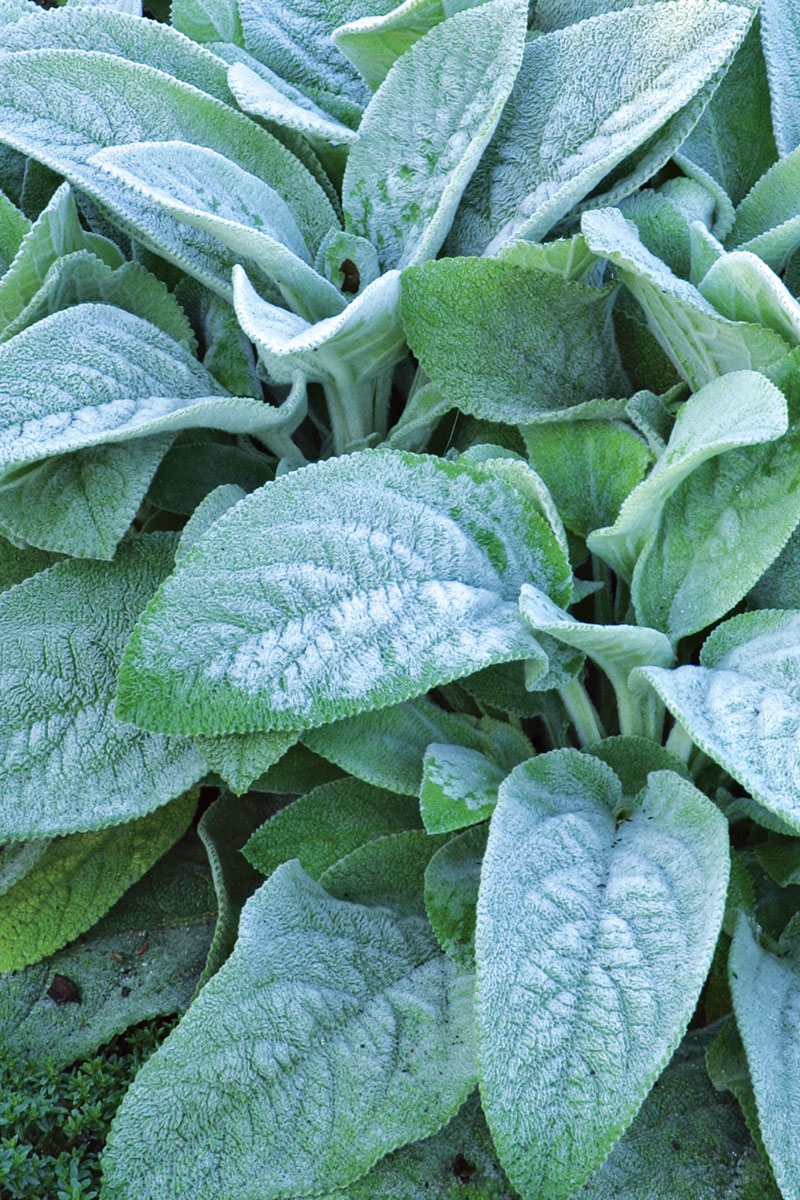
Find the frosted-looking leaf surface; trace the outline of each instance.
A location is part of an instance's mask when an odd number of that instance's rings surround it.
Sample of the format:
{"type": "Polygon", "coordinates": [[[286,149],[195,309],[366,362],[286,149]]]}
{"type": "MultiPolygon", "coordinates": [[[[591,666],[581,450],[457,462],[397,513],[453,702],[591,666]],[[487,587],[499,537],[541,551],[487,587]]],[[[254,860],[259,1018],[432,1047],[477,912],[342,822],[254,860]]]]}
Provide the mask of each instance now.
{"type": "Polygon", "coordinates": [[[474,968],[474,944],[477,902],[482,863],[489,826],[484,824],[469,829],[450,840],[432,856],[425,875],[425,899],[428,916],[443,949],[456,962],[469,969],[474,968]]]}
{"type": "Polygon", "coordinates": [[[614,525],[590,532],[587,542],[592,551],[607,561],[617,573],[630,581],[638,557],[657,528],[660,514],[670,497],[690,474],[711,458],[738,447],[776,440],[788,430],[788,412],[785,398],[776,386],[758,372],[734,372],[712,381],[691,396],[680,409],[666,448],[648,476],[626,498],[614,525]]]}
{"type": "Polygon", "coordinates": [[[499,787],[508,772],[486,755],[476,750],[461,746],[432,743],[425,752],[423,779],[420,790],[420,808],[425,826],[430,833],[450,832],[487,820],[495,806],[499,787]]]}
{"type": "Polygon", "coordinates": [[[442,954],[424,914],[334,900],[294,862],[281,865],[244,907],[235,953],[203,990],[182,1024],[140,1072],[116,1116],[104,1161],[107,1200],[161,1200],[166,1195],[191,1195],[200,1200],[217,1200],[219,1193],[263,1200],[345,1186],[364,1174],[387,1152],[433,1133],[456,1113],[474,1084],[475,1068],[471,1013],[473,980],[442,954]],[[145,1135],[157,1127],[158,1139],[145,1135]]]}
{"type": "Polygon", "coordinates": [[[349,155],[341,194],[346,227],[375,244],[382,268],[401,267],[436,256],[443,242],[463,193],[496,126],[522,61],[528,6],[520,0],[495,0],[458,14],[436,26],[396,62],[369,105],[360,124],[358,140],[349,155]]]}
{"type": "Polygon", "coordinates": [[[197,806],[196,790],[135,821],[107,829],[60,838],[9,845],[0,853],[0,971],[16,971],[55,951],[94,924],[146,870],[184,834],[197,806]]]}
{"type": "Polygon", "coordinates": [[[745,1050],[758,1112],[758,1125],[781,1193],[791,1198],[800,1192],[800,1161],[796,1132],[800,1110],[800,927],[795,917],[781,936],[777,954],[763,947],[749,919],[743,915],[738,920],[729,956],[728,973],[736,1020],[745,1050]]]}
{"type": "Polygon", "coordinates": [[[800,146],[765,172],[737,208],[733,227],[727,242],[730,246],[748,250],[757,255],[775,271],[782,270],[792,254],[800,245],[800,201],[798,197],[798,182],[800,178],[800,146]]]}
{"type": "Polygon", "coordinates": [[[702,89],[732,54],[746,33],[751,17],[746,9],[710,0],[673,0],[603,14],[528,41],[518,79],[493,139],[468,188],[453,229],[453,243],[461,254],[492,253],[514,236],[539,241],[571,208],[591,192],[614,167],[653,136],[702,89]]]}
{"type": "Polygon", "coordinates": [[[800,28],[800,18],[791,0],[765,0],[761,10],[761,24],[762,40],[769,84],[772,120],[777,146],[781,157],[787,155],[800,145],[800,28]]]}
{"type": "Polygon", "coordinates": [[[303,96],[303,104],[281,91],[269,81],[242,62],[231,65],[228,72],[228,84],[240,107],[246,112],[291,129],[311,139],[322,139],[333,146],[354,143],[358,136],[352,129],[333,118],[311,100],[303,96]]]}
{"type": "Polygon", "coordinates": [[[722,922],[728,878],[727,824],[721,812],[698,789],[671,771],[653,771],[629,819],[619,820],[623,792],[618,777],[604,762],[572,750],[557,750],[518,766],[503,785],[492,822],[481,877],[476,935],[477,989],[476,1010],[483,1105],[502,1162],[517,1190],[538,1200],[566,1200],[581,1187],[628,1126],[683,1035],[705,979],[722,922]]]}
{"type": "Polygon", "coordinates": [[[275,189],[218,152],[185,142],[155,141],[108,147],[93,157],[92,163],[108,172],[123,190],[149,202],[178,221],[202,231],[226,245],[236,260],[253,262],[276,283],[291,306],[317,320],[340,312],[345,302],[339,291],[311,268],[309,251],[290,209],[275,189]]]}
{"type": "Polygon", "coordinates": [[[168,535],[156,534],[133,539],[120,548],[113,563],[63,561],[0,594],[0,624],[15,635],[4,638],[0,650],[0,685],[4,698],[0,719],[0,840],[6,841],[99,829],[142,816],[185,791],[205,773],[205,764],[188,740],[149,734],[116,720],[112,710],[120,657],[136,618],[171,565],[173,542],[168,535]]]}
{"type": "Polygon", "coordinates": [[[718,376],[744,369],[764,370],[788,351],[788,343],[778,334],[757,324],[729,320],[721,315],[692,284],[673,274],[666,265],[644,246],[634,225],[616,208],[585,212],[580,224],[588,245],[596,254],[607,256],[616,266],[627,287],[642,307],[650,330],[681,375],[695,392],[718,376]]]}
{"type": "Polygon", "coordinates": [[[0,347],[0,475],[7,477],[22,465],[80,448],[199,425],[215,426],[231,432],[255,432],[272,421],[277,410],[251,398],[229,398],[217,382],[182,346],[147,321],[110,305],[79,305],[47,317],[0,347]]]}
{"type": "Polygon", "coordinates": [[[214,926],[216,900],[204,852],[197,836],[191,832],[134,885],[87,935],[38,964],[0,978],[0,1035],[4,1048],[41,1065],[50,1059],[58,1068],[92,1053],[97,1047],[131,1025],[159,1015],[181,1011],[188,1006],[205,961],[214,926]],[[82,1003],[57,1005],[46,995],[55,974],[63,974],[77,986],[82,1003]],[[143,942],[143,930],[147,930],[147,952],[137,953],[143,942]]]}
{"type": "Polygon", "coordinates": [[[263,128],[225,104],[160,71],[107,54],[62,50],[25,51],[4,56],[0,90],[0,139],[59,172],[101,204],[124,230],[224,295],[230,297],[230,271],[237,259],[214,238],[154,209],[151,201],[127,191],[90,159],[107,146],[154,140],[177,140],[207,146],[268,183],[288,202],[312,253],[337,218],[327,197],[302,163],[263,128]]]}
{"type": "Polygon", "coordinates": [[[21,210],[16,207],[10,199],[0,192],[0,277],[5,273],[19,250],[20,244],[30,229],[30,222],[21,210]]]}
{"type": "Polygon", "coordinates": [[[614,289],[599,289],[557,275],[484,258],[442,259],[402,273],[402,316],[409,345],[450,405],[483,419],[510,424],[531,422],[542,411],[560,409],[602,395],[620,394],[628,389],[615,344],[612,320],[614,289]]]}
{"type": "Polygon", "coordinates": [[[481,748],[484,740],[476,727],[474,718],[461,714],[445,712],[424,696],[398,704],[367,712],[304,732],[302,740],[307,747],[357,778],[379,787],[416,797],[422,780],[423,758],[428,745],[436,741],[481,748]]]}
{"type": "Polygon", "coordinates": [[[768,610],[735,616],[722,624],[705,641],[698,666],[682,666],[670,671],[650,667],[636,672],[649,682],[699,747],[739,781],[756,801],[800,833],[800,614],[768,610]]]}
{"type": "Polygon", "coordinates": [[[504,479],[480,467],[391,451],[368,451],[307,467],[283,476],[247,497],[218,521],[154,598],[131,640],[120,677],[118,714],[163,730],[214,733],[307,728],[407,699],[494,662],[544,658],[516,608],[519,589],[527,581],[567,603],[571,593],[569,565],[549,526],[504,479]]]}

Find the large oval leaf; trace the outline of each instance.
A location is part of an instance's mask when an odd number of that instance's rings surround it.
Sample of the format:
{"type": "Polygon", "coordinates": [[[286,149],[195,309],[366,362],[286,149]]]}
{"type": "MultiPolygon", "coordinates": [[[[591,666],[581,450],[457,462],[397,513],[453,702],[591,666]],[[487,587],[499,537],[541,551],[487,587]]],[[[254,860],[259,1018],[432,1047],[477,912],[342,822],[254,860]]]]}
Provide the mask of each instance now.
{"type": "Polygon", "coordinates": [[[132,638],[120,676],[118,714],[155,729],[201,733],[247,732],[260,728],[302,729],[404,700],[492,663],[544,656],[518,611],[517,600],[522,583],[534,580],[546,593],[570,599],[569,565],[549,526],[505,477],[473,465],[389,451],[366,451],[287,474],[247,497],[215,523],[200,544],[192,548],[149,607],[132,638]]]}
{"type": "Polygon", "coordinates": [[[504,1167],[521,1194],[539,1200],[567,1200],[601,1163],[630,1122],[685,1031],[709,967],[723,917],[728,875],[727,825],[723,816],[698,790],[671,771],[652,771],[630,818],[619,820],[623,807],[621,782],[605,762],[565,749],[519,765],[501,788],[482,869],[476,936],[478,1040],[484,1108],[504,1167]]]}

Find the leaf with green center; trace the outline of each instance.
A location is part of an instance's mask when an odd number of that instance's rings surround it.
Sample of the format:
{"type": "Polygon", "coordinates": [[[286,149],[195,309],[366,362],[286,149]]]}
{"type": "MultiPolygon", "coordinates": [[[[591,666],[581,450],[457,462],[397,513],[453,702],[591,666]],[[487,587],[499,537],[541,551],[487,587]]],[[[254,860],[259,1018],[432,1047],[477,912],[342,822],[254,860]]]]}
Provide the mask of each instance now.
{"type": "Polygon", "coordinates": [[[111,713],[120,657],[136,618],[171,565],[173,542],[167,535],[140,537],[121,546],[113,563],[64,561],[0,594],[0,619],[5,629],[14,628],[14,639],[5,639],[0,674],[5,701],[0,719],[0,839],[18,840],[101,829],[143,816],[187,790],[204,775],[204,763],[188,740],[152,735],[118,722],[111,713]]]}
{"type": "Polygon", "coordinates": [[[198,825],[198,832],[207,854],[217,900],[217,920],[206,963],[197,985],[198,992],[226,961],[234,947],[243,906],[262,882],[261,876],[248,863],[242,851],[253,832],[274,812],[277,803],[273,798],[264,796],[234,797],[224,794],[206,810],[198,825]]]}
{"type": "Polygon", "coordinates": [[[488,829],[485,824],[468,830],[451,839],[433,855],[426,871],[425,880],[425,895],[426,909],[434,931],[444,951],[457,963],[467,969],[474,969],[475,952],[474,946],[477,902],[483,857],[485,852],[488,829]]]}
{"type": "Polygon", "coordinates": [[[325,725],[303,733],[303,742],[312,750],[350,774],[375,786],[411,796],[417,796],[422,779],[424,754],[430,742],[439,741],[480,748],[482,740],[472,718],[444,711],[423,696],[325,725]]]}
{"type": "Polygon", "coordinates": [[[290,748],[285,755],[251,786],[253,791],[282,796],[300,796],[325,783],[330,783],[343,777],[343,772],[336,766],[308,750],[301,742],[290,748]]]}
{"type": "Polygon", "coordinates": [[[91,162],[117,182],[120,192],[129,193],[177,220],[218,240],[231,251],[234,260],[253,263],[276,284],[288,303],[316,320],[337,314],[345,306],[341,293],[313,270],[308,249],[289,206],[272,186],[214,150],[184,142],[154,141],[107,147],[92,158],[91,162]]]}
{"type": "Polygon", "coordinates": [[[217,520],[227,511],[245,497],[247,492],[236,484],[223,484],[214,489],[202,500],[183,529],[175,553],[175,562],[180,563],[192,547],[199,542],[217,520]]]}
{"type": "Polygon", "coordinates": [[[38,1065],[50,1061],[58,1068],[90,1055],[97,1047],[130,1026],[153,1017],[183,1011],[188,1007],[206,958],[214,927],[216,901],[205,854],[195,834],[191,832],[132,887],[88,934],[37,965],[0,978],[0,1037],[5,1048],[38,1065]],[[67,977],[78,990],[80,1004],[58,1004],[47,994],[56,975],[67,977]]]}
{"type": "Polygon", "coordinates": [[[604,762],[564,749],[518,766],[503,785],[492,822],[481,879],[476,936],[478,979],[476,1006],[483,1104],[502,1162],[516,1188],[541,1200],[570,1197],[599,1166],[632,1119],[684,1033],[707,973],[722,921],[728,878],[727,823],[717,808],[689,783],[671,771],[652,772],[631,816],[618,824],[622,795],[620,780],[604,762]]]}
{"type": "Polygon", "coordinates": [[[777,955],[761,945],[749,919],[743,915],[737,924],[729,956],[729,979],[737,1023],[746,1054],[756,1101],[760,1131],[781,1193],[785,1196],[796,1195],[800,1186],[800,1161],[795,1130],[800,1110],[800,1089],[798,1085],[798,1000],[800,996],[800,934],[797,918],[793,919],[781,937],[777,955]]]}
{"type": "Polygon", "coordinates": [[[789,350],[786,341],[772,330],[756,325],[730,320],[720,315],[695,287],[671,273],[668,267],[645,248],[634,225],[626,220],[620,211],[614,208],[583,213],[581,228],[589,246],[596,254],[607,256],[617,268],[626,286],[643,309],[649,329],[691,388],[696,391],[718,376],[744,369],[764,370],[789,350]]]}
{"type": "Polygon", "coordinates": [[[800,884],[800,841],[795,837],[789,837],[773,834],[766,843],[760,845],[754,850],[760,866],[782,887],[800,884]]]}
{"type": "Polygon", "coordinates": [[[769,113],[769,91],[761,41],[762,7],[761,20],[756,16],[745,38],[696,125],[680,148],[681,154],[710,175],[736,206],[778,156],[769,113]]]}
{"type": "Polygon", "coordinates": [[[196,790],[144,817],[121,826],[38,842],[7,845],[0,860],[0,972],[16,971],[45,957],[88,929],[185,833],[197,804],[196,790]]]}
{"type": "Polygon", "coordinates": [[[214,430],[198,428],[178,434],[172,447],[163,460],[154,478],[148,497],[155,506],[188,517],[211,490],[222,484],[236,483],[249,493],[274,475],[274,460],[256,449],[250,440],[242,437],[236,438],[214,430]]]}
{"type": "Polygon", "coordinates": [[[57,8],[43,13],[36,11],[3,32],[3,50],[8,52],[58,49],[105,53],[155,68],[227,103],[231,98],[226,82],[226,66],[213,55],[166,23],[159,21],[143,21],[140,16],[88,5],[84,8],[57,8]]]}
{"type": "Polygon", "coordinates": [[[535,631],[547,634],[587,655],[603,670],[613,686],[616,698],[621,731],[623,735],[643,735],[659,741],[663,719],[663,708],[655,697],[643,697],[632,692],[628,684],[630,673],[634,668],[646,664],[669,667],[676,661],[670,640],[662,633],[646,626],[589,624],[578,621],[557,606],[542,592],[530,585],[523,585],[520,596],[520,611],[535,631]]]}
{"type": "Polygon", "coordinates": [[[706,1051],[706,1064],[710,1078],[716,1090],[732,1092],[741,1108],[751,1136],[764,1157],[768,1157],[761,1136],[756,1102],[746,1056],[733,1014],[723,1020],[719,1033],[706,1051]]]}
{"type": "Polygon", "coordinates": [[[691,782],[692,778],[686,765],[658,743],[649,738],[634,736],[613,736],[586,748],[584,752],[600,759],[611,767],[619,779],[622,790],[622,804],[625,811],[633,807],[637,796],[647,785],[648,776],[651,772],[668,770],[676,773],[691,782]]]}
{"type": "Polygon", "coordinates": [[[435,258],[446,236],[464,191],[496,127],[522,61],[528,7],[517,0],[494,0],[461,12],[437,25],[397,60],[367,108],[345,170],[342,199],[346,227],[375,244],[383,270],[435,258]]]}
{"type": "Polygon", "coordinates": [[[761,611],[734,616],[719,626],[704,643],[699,666],[681,666],[671,671],[653,667],[637,670],[637,676],[652,685],[695,743],[730,774],[767,810],[781,819],[792,829],[800,832],[800,755],[797,732],[800,722],[800,616],[793,612],[761,611]]]}
{"type": "Polygon", "coordinates": [[[120,716],[174,731],[219,733],[308,728],[407,699],[490,663],[543,657],[518,612],[516,602],[521,585],[532,580],[557,599],[570,599],[571,576],[566,558],[546,523],[506,481],[476,466],[388,451],[364,451],[282,476],[227,512],[183,561],[149,607],[131,640],[120,676],[117,712],[120,716]]]}
{"type": "Polygon", "coordinates": [[[200,44],[219,41],[237,43],[241,46],[243,38],[236,0],[172,0],[170,16],[173,27],[200,44]]]}
{"type": "MultiPolygon", "coordinates": [[[[527,43],[519,76],[494,137],[466,193],[450,239],[459,254],[494,253],[505,241],[522,236],[535,242],[541,238],[616,167],[647,142],[699,94],[727,62],[745,36],[751,17],[747,10],[711,0],[684,0],[680,3],[655,3],[599,15],[590,20],[534,38],[527,43]]],[[[678,146],[665,145],[665,155],[652,163],[654,173],[678,146]]]]}
{"type": "Polygon", "coordinates": [[[4,55],[0,95],[0,138],[62,174],[104,208],[119,227],[229,299],[231,269],[236,259],[217,239],[174,220],[145,199],[121,190],[117,181],[91,161],[97,152],[108,146],[158,139],[198,144],[223,155],[273,187],[290,206],[312,254],[337,218],[326,196],[299,160],[262,128],[218,100],[155,69],[106,54],[61,50],[43,50],[4,55]]]}
{"type": "Polygon", "coordinates": [[[646,479],[633,490],[625,501],[614,525],[591,533],[587,540],[591,552],[600,555],[622,577],[630,581],[637,559],[651,537],[661,511],[681,483],[709,459],[740,447],[776,440],[789,429],[786,400],[776,387],[757,372],[743,371],[726,375],[707,384],[693,395],[680,409],[666,449],[646,479]]]}
{"type": "Polygon", "coordinates": [[[261,1199],[347,1186],[397,1147],[432,1134],[459,1109],[474,1083],[475,1065],[471,1031],[472,980],[441,953],[425,917],[412,910],[349,903],[332,898],[294,862],[281,866],[244,906],[235,953],[202,992],[179,1027],[140,1072],[115,1119],[104,1160],[104,1185],[109,1200],[122,1195],[128,1200],[190,1192],[200,1200],[225,1192],[246,1195],[256,1181],[261,1199]],[[156,1119],[160,1133],[157,1145],[142,1134],[156,1119]],[[300,1140],[285,1137],[287,1128],[304,1131],[300,1140]],[[206,1135],[210,1122],[216,1132],[212,1141],[206,1135]]]}
{"type": "Polygon", "coordinates": [[[445,259],[404,271],[402,279],[402,318],[411,349],[451,405],[479,418],[511,424],[528,423],[540,412],[563,408],[598,396],[627,389],[615,342],[611,317],[615,289],[596,289],[583,283],[485,258],[445,259]]]}
{"type": "Polygon", "coordinates": [[[194,739],[195,745],[211,770],[223,779],[234,794],[241,796],[292,748],[298,740],[297,732],[263,731],[258,732],[199,737],[194,739]]]}
{"type": "Polygon", "coordinates": [[[280,864],[296,857],[306,872],[315,879],[341,858],[368,841],[400,831],[420,827],[418,804],[410,797],[400,796],[353,779],[343,779],[321,785],[275,814],[251,836],[244,849],[245,857],[262,875],[269,876],[280,864]]]}
{"type": "Polygon", "coordinates": [[[509,772],[482,752],[462,746],[433,743],[426,749],[423,767],[423,777],[420,789],[420,809],[425,826],[429,833],[442,833],[455,831],[486,820],[495,808],[499,787],[509,772]]]}
{"type": "Polygon", "coordinates": [[[7,535],[44,550],[76,557],[110,561],[138,511],[158,467],[174,440],[174,434],[136,438],[121,444],[102,445],[50,457],[25,469],[20,475],[0,487],[0,527],[7,535]]]}
{"type": "Polygon", "coordinates": [[[20,547],[11,543],[4,538],[0,538],[0,591],[4,591],[32,575],[36,574],[57,562],[56,556],[27,545],[20,547]]]}
{"type": "Polygon", "coordinates": [[[737,209],[733,228],[728,239],[729,246],[749,251],[755,254],[774,270],[779,271],[785,267],[790,257],[800,245],[800,206],[797,199],[797,190],[800,179],[800,146],[767,170],[745,197],[737,209]]]}
{"type": "Polygon", "coordinates": [[[656,1084],[630,1128],[601,1167],[582,1189],[581,1200],[618,1200],[635,1197],[650,1200],[741,1200],[781,1200],[768,1165],[752,1142],[737,1107],[715,1092],[709,1080],[703,1057],[705,1032],[689,1034],[656,1084]]]}

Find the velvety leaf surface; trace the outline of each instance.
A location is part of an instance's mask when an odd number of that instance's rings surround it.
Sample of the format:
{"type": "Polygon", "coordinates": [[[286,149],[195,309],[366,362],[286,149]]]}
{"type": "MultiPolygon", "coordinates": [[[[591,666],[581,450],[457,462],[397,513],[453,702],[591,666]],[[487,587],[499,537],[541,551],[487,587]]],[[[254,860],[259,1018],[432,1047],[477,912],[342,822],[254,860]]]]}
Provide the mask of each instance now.
{"type": "Polygon", "coordinates": [[[542,657],[534,638],[524,632],[515,601],[522,583],[537,578],[545,591],[564,596],[569,584],[564,557],[544,519],[524,507],[522,494],[491,473],[471,466],[393,452],[365,452],[287,474],[244,500],[214,525],[202,543],[193,549],[154,600],[129,645],[119,684],[118,713],[151,725],[195,732],[245,732],[260,728],[301,729],[402,700],[492,662],[542,657]]]}
{"type": "Polygon", "coordinates": [[[426,871],[425,882],[425,895],[426,909],[433,928],[444,951],[456,962],[468,969],[474,968],[474,944],[477,902],[483,856],[485,852],[488,829],[485,824],[465,831],[450,840],[433,855],[426,871]]]}

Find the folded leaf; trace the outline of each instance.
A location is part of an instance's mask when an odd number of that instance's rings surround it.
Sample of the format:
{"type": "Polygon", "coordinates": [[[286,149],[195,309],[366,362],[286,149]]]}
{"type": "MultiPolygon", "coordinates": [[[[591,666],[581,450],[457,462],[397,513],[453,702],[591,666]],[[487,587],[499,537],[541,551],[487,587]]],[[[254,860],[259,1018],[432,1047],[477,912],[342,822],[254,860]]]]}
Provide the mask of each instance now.
{"type": "Polygon", "coordinates": [[[671,672],[653,667],[639,669],[636,675],[652,685],[698,746],[743,785],[757,802],[795,830],[800,831],[800,754],[796,732],[800,724],[800,617],[794,612],[764,611],[734,616],[719,626],[704,643],[699,666],[681,666],[671,672]]]}
{"type": "Polygon", "coordinates": [[[616,775],[604,762],[564,749],[518,766],[501,788],[482,871],[476,937],[478,983],[476,1005],[483,1105],[501,1160],[514,1186],[526,1195],[564,1200],[584,1184],[629,1124],[684,1033],[707,973],[722,921],[728,877],[727,825],[721,813],[693,786],[669,770],[653,772],[630,818],[618,821],[622,787],[616,775]]]}
{"type": "Polygon", "coordinates": [[[455,15],[436,26],[398,60],[368,106],[359,128],[359,137],[348,158],[341,195],[347,228],[373,242],[384,270],[434,258],[446,237],[463,192],[496,127],[522,61],[527,9],[519,0],[494,0],[455,15]]]}
{"type": "Polygon", "coordinates": [[[628,389],[615,344],[611,319],[614,289],[596,289],[583,283],[485,258],[443,259],[402,273],[402,317],[411,349],[451,405],[480,418],[510,424],[531,422],[537,414],[628,389]]]}
{"type": "Polygon", "coordinates": [[[737,1023],[747,1057],[758,1113],[759,1126],[780,1191],[785,1196],[797,1195],[800,1184],[800,1159],[795,1132],[800,1106],[797,1053],[798,1039],[797,1005],[800,994],[800,945],[796,918],[781,936],[778,955],[763,948],[747,917],[743,915],[738,921],[729,957],[729,978],[737,1023]]]}
{"type": "Polygon", "coordinates": [[[256,1179],[262,1199],[346,1186],[372,1167],[387,1152],[432,1133],[458,1110],[476,1077],[471,1033],[471,980],[441,954],[425,917],[332,899],[293,862],[280,867],[245,906],[235,953],[202,992],[179,1028],[142,1069],[117,1114],[104,1158],[105,1189],[109,1199],[140,1200],[190,1192],[200,1200],[223,1192],[246,1194],[256,1179]],[[157,1144],[141,1135],[156,1119],[160,1133],[157,1144]],[[298,1140],[284,1136],[287,1129],[303,1131],[298,1140]]]}
{"type": "Polygon", "coordinates": [[[291,211],[273,187],[215,151],[183,142],[163,142],[153,141],[110,147],[94,156],[91,163],[106,171],[118,184],[120,191],[131,192],[175,219],[220,240],[237,259],[254,263],[277,285],[289,304],[314,319],[321,319],[341,311],[345,301],[339,292],[312,269],[308,249],[291,211]]]}
{"type": "Polygon", "coordinates": [[[157,70],[106,54],[44,49],[5,55],[0,86],[0,138],[60,173],[100,204],[123,230],[224,295],[230,297],[230,273],[236,258],[215,239],[153,209],[151,202],[128,192],[90,159],[106,146],[160,139],[200,144],[231,159],[240,167],[267,182],[289,204],[312,252],[337,218],[327,198],[305,167],[264,129],[221,102],[157,70]],[[125,97],[117,104],[107,102],[111,96],[125,97]]]}
{"type": "MultiPolygon", "coordinates": [[[[520,73],[494,138],[465,195],[451,238],[459,253],[494,253],[503,243],[517,236],[538,241],[615,167],[638,148],[643,146],[711,80],[743,39],[751,18],[747,10],[711,0],[672,0],[598,15],[587,21],[537,37],[527,43],[520,73]]],[[[653,172],[667,159],[652,163],[653,172]]]]}
{"type": "Polygon", "coordinates": [[[89,1055],[100,1045],[127,1028],[152,1017],[183,1011],[188,1007],[205,961],[213,930],[216,901],[204,852],[195,834],[189,834],[147,872],[88,934],[40,964],[0,978],[0,1034],[5,1048],[36,1064],[51,1062],[58,1068],[89,1055]],[[56,1004],[47,994],[56,974],[68,978],[78,990],[80,1004],[56,1004]]]}
{"type": "Polygon", "coordinates": [[[410,797],[401,796],[353,779],[343,779],[319,786],[278,812],[252,834],[244,848],[245,857],[263,875],[268,876],[284,862],[297,858],[305,871],[315,879],[336,862],[368,841],[400,831],[420,827],[418,804],[410,797]]]}
{"type": "Polygon", "coordinates": [[[0,971],[14,971],[40,960],[88,929],[185,833],[197,804],[196,790],[137,820],[108,829],[6,847],[0,857],[0,971]]]}
{"type": "Polygon", "coordinates": [[[800,341],[800,306],[777,275],[753,253],[745,251],[735,251],[719,257],[711,266],[698,285],[698,290],[723,315],[733,320],[752,322],[773,330],[794,348],[800,341]]]}
{"type": "Polygon", "coordinates": [[[596,254],[608,256],[618,269],[626,285],[643,309],[649,328],[685,380],[694,391],[718,376],[744,369],[763,370],[787,352],[788,344],[779,335],[758,325],[729,320],[721,316],[695,287],[676,276],[642,244],[633,225],[616,209],[605,209],[583,213],[581,228],[589,246],[596,254]]]}
{"type": "Polygon", "coordinates": [[[189,789],[204,773],[204,763],[189,741],[147,734],[117,721],[111,711],[120,655],[136,617],[172,563],[172,540],[164,535],[135,538],[121,547],[113,563],[64,561],[0,594],[0,622],[15,631],[13,639],[5,639],[0,667],[0,681],[5,699],[0,719],[0,840],[8,841],[101,829],[145,815],[189,789]]]}
{"type": "Polygon", "coordinates": [[[762,374],[742,370],[711,381],[693,395],[680,409],[666,449],[646,479],[633,490],[625,501],[614,525],[591,533],[587,540],[590,549],[608,562],[617,573],[630,580],[638,557],[652,536],[662,510],[681,483],[708,460],[738,447],[773,441],[785,433],[788,427],[788,413],[784,396],[762,374]]]}
{"type": "Polygon", "coordinates": [[[173,27],[200,44],[221,41],[242,44],[242,33],[236,0],[172,0],[170,14],[173,27]]]}
{"type": "Polygon", "coordinates": [[[557,598],[570,597],[569,566],[550,529],[517,490],[487,470],[424,456],[367,451],[286,474],[228,511],[184,560],[152,603],[129,645],[119,684],[119,716],[174,730],[214,733],[307,728],[413,697],[485,664],[543,656],[518,613],[515,601],[523,582],[534,581],[557,598]]]}
{"type": "Polygon", "coordinates": [[[236,63],[229,68],[228,77],[229,87],[240,107],[246,112],[291,129],[309,138],[323,139],[331,145],[347,145],[356,141],[358,136],[352,129],[331,117],[310,99],[303,97],[304,103],[291,99],[270,82],[243,63],[236,63]]]}

